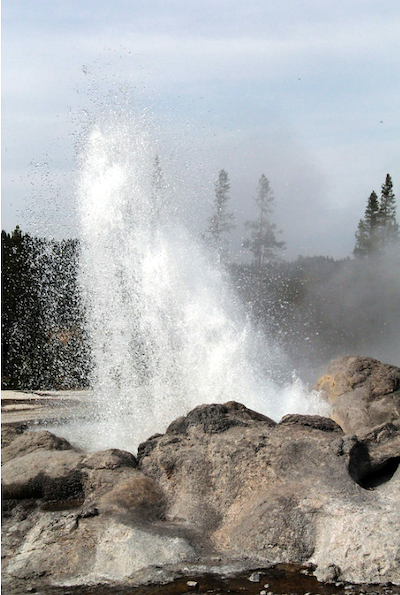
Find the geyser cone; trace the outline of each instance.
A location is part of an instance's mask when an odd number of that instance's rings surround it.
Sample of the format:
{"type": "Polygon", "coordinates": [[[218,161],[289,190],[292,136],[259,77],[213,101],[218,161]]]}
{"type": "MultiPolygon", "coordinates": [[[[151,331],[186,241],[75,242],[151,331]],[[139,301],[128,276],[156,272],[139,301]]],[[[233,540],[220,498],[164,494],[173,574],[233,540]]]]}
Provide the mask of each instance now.
{"type": "Polygon", "coordinates": [[[97,447],[118,447],[132,450],[141,440],[158,431],[163,431],[168,423],[198,404],[238,400],[273,417],[285,412],[285,396],[264,373],[272,357],[277,357],[263,338],[253,332],[224,280],[224,273],[211,262],[209,253],[186,231],[182,198],[169,192],[154,173],[156,151],[149,135],[131,122],[123,123],[114,121],[93,128],[81,157],[81,178],[78,193],[82,243],[81,282],[86,302],[88,332],[92,342],[93,374],[93,415],[100,424],[97,447]]]}

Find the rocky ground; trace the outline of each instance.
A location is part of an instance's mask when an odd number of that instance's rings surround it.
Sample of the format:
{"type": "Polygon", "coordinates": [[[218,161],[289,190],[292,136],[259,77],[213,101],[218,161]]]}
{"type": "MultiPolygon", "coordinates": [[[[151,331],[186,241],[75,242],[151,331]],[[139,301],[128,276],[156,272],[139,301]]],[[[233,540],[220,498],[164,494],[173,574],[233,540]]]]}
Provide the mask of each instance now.
{"type": "MultiPolygon", "coordinates": [[[[46,592],[97,593],[107,592],[182,593],[192,589],[201,592],[284,593],[399,593],[400,579],[400,369],[366,358],[350,357],[335,361],[317,385],[332,406],[332,419],[315,416],[287,415],[278,423],[235,402],[199,406],[185,416],[172,422],[165,434],[153,436],[139,446],[137,456],[114,449],[90,454],[79,451],[65,440],[45,431],[28,431],[32,417],[47,419],[43,397],[54,401],[54,395],[35,395],[31,419],[27,409],[11,410],[22,401],[8,399],[2,420],[3,584],[6,593],[46,592]],[[256,569],[272,568],[262,572],[257,582],[248,579],[256,569]],[[192,579],[198,586],[186,584],[192,579]]],[[[73,406],[66,394],[64,400],[47,408],[49,417],[73,406]]]]}

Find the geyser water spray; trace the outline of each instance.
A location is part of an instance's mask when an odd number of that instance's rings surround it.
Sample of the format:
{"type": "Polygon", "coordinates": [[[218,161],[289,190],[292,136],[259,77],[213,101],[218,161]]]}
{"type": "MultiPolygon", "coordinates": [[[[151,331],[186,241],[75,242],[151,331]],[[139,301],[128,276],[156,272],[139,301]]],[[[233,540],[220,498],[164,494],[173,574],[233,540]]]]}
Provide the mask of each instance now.
{"type": "Polygon", "coordinates": [[[319,405],[315,396],[307,394],[299,383],[284,387],[278,385],[268,375],[271,359],[280,357],[277,349],[269,345],[265,337],[254,331],[225,279],[225,273],[213,260],[206,248],[186,227],[184,199],[162,182],[156,148],[147,127],[128,118],[120,118],[113,116],[92,127],[80,157],[80,178],[77,194],[82,246],[80,279],[86,307],[87,329],[90,339],[93,359],[91,417],[92,429],[88,431],[91,448],[117,447],[132,450],[143,440],[156,432],[162,432],[170,422],[199,404],[237,400],[276,419],[289,412],[316,410],[319,405]]]}

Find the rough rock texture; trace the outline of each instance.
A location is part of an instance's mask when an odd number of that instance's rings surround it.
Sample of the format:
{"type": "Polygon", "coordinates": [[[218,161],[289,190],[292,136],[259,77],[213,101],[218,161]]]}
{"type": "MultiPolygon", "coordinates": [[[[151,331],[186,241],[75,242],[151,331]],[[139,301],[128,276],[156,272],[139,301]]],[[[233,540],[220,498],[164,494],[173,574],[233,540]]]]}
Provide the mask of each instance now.
{"type": "Polygon", "coordinates": [[[89,454],[82,453],[70,445],[64,451],[56,448],[68,444],[47,432],[27,432],[22,435],[15,433],[14,441],[7,441],[7,459],[2,468],[3,540],[3,584],[16,593],[25,593],[28,585],[63,585],[110,581],[125,581],[131,577],[140,582],[159,575],[161,580],[166,577],[163,567],[195,559],[195,551],[183,534],[184,529],[171,527],[165,522],[161,528],[156,524],[165,517],[166,501],[162,490],[151,478],[144,475],[137,467],[137,460],[132,454],[115,449],[89,454]],[[22,450],[21,443],[26,445],[26,455],[22,450]],[[8,456],[12,451],[15,455],[12,460],[8,456]],[[33,444],[42,446],[33,449],[33,444]]]}
{"type": "Polygon", "coordinates": [[[68,441],[63,438],[58,437],[47,431],[29,432],[19,433],[12,428],[5,432],[4,440],[5,444],[2,448],[2,464],[19,456],[28,454],[38,449],[53,450],[71,450],[72,448],[68,441]]]}
{"type": "Polygon", "coordinates": [[[319,379],[315,389],[322,391],[332,408],[331,416],[343,429],[348,434],[365,434],[377,426],[387,422],[400,421],[400,369],[394,366],[388,365],[371,358],[347,356],[333,361],[330,365],[326,374],[319,379]]]}
{"type": "MultiPolygon", "coordinates": [[[[247,556],[261,564],[280,562],[314,562],[317,566],[317,576],[326,580],[332,563],[340,568],[340,578],[355,581],[400,581],[399,563],[400,555],[400,532],[399,501],[400,473],[393,467],[391,477],[376,478],[376,491],[367,491],[349,474],[349,461],[355,471],[360,464],[360,476],[373,475],[374,470],[365,471],[366,462],[373,459],[376,442],[371,435],[363,438],[362,443],[356,437],[344,435],[340,427],[332,420],[316,416],[288,415],[278,424],[255,418],[245,426],[231,424],[224,432],[216,432],[216,407],[201,406],[189,414],[190,424],[182,420],[164,435],[155,437],[139,448],[140,469],[156,480],[169,497],[169,519],[198,527],[208,536],[210,547],[228,558],[247,556]],[[204,422],[209,410],[212,421],[210,425],[204,422]],[[362,448],[363,456],[355,456],[356,447],[362,448]]],[[[400,431],[393,426],[381,442],[390,458],[396,452],[400,431]]],[[[237,404],[225,404],[224,408],[233,409],[237,404]]]]}
{"type": "MultiPolygon", "coordinates": [[[[161,582],[190,565],[209,566],[216,557],[224,564],[239,563],[254,568],[280,562],[315,564],[317,577],[321,580],[400,583],[400,426],[394,415],[382,421],[377,413],[388,394],[374,393],[379,404],[375,408],[371,394],[368,409],[379,423],[364,433],[344,433],[337,421],[319,416],[287,415],[278,423],[235,402],[200,406],[171,423],[165,434],[153,436],[139,446],[137,457],[115,449],[89,454],[81,452],[48,432],[29,432],[5,431],[2,474],[3,496],[3,582],[9,592],[24,593],[33,586],[86,584],[111,581],[136,584],[148,581],[161,582]]],[[[352,393],[347,390],[348,413],[341,404],[342,415],[347,421],[352,419],[354,407],[352,393]]],[[[364,411],[362,428],[369,426],[364,411]]],[[[388,367],[389,378],[395,377],[392,367],[388,367]]],[[[369,360],[371,370],[376,368],[375,360],[369,360]]],[[[381,386],[388,386],[381,377],[381,386]]]]}

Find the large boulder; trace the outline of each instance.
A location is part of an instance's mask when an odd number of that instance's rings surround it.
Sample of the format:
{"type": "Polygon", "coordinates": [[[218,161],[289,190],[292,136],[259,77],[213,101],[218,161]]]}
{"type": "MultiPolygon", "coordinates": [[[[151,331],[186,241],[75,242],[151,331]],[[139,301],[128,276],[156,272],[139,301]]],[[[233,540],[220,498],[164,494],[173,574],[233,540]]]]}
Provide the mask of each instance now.
{"type": "MultiPolygon", "coordinates": [[[[337,421],[325,417],[305,415],[287,415],[278,423],[235,402],[223,404],[202,405],[171,423],[165,434],[154,435],[139,446],[137,456],[115,449],[87,454],[48,432],[5,432],[3,475],[3,582],[9,592],[22,593],[34,587],[112,582],[126,585],[171,579],[184,568],[201,568],[204,573],[217,558],[221,565],[243,564],[250,569],[277,563],[299,563],[315,567],[318,579],[400,584],[400,469],[400,427],[395,414],[382,418],[377,414],[383,408],[370,403],[374,427],[369,427],[367,407],[362,418],[361,433],[344,431],[337,421]]],[[[352,393],[347,388],[348,401],[352,403],[352,393]]]]}
{"type": "Polygon", "coordinates": [[[382,363],[372,358],[362,357],[346,356],[333,361],[328,368],[327,373],[321,377],[317,383],[316,387],[325,397],[331,406],[332,410],[331,416],[343,429],[345,433],[361,435],[369,432],[375,427],[388,422],[400,422],[400,369],[394,366],[382,363]]]}
{"type": "Polygon", "coordinates": [[[2,452],[1,454],[2,464],[19,456],[23,456],[40,449],[45,450],[57,450],[61,451],[68,450],[75,450],[69,442],[63,438],[56,436],[50,432],[45,430],[34,432],[28,432],[18,431],[12,427],[6,427],[2,432],[2,452]]]}
{"type": "MultiPolygon", "coordinates": [[[[260,565],[281,562],[312,563],[317,565],[317,577],[327,579],[335,565],[337,578],[361,582],[400,581],[398,561],[400,554],[400,519],[398,514],[400,478],[394,462],[391,475],[377,480],[374,491],[364,489],[362,483],[374,470],[365,471],[365,465],[372,442],[366,438],[361,444],[356,436],[347,436],[333,420],[316,416],[288,415],[277,425],[270,420],[248,415],[245,424],[229,424],[221,431],[222,424],[215,422],[216,412],[222,407],[223,419],[240,410],[237,404],[229,403],[224,406],[201,406],[171,425],[165,435],[153,437],[139,448],[139,464],[144,473],[155,479],[169,498],[168,520],[199,528],[206,537],[210,548],[229,559],[248,557],[260,565]],[[357,457],[357,445],[366,456],[357,457]]],[[[391,436],[393,449],[398,436],[394,428],[391,436]]]]}

